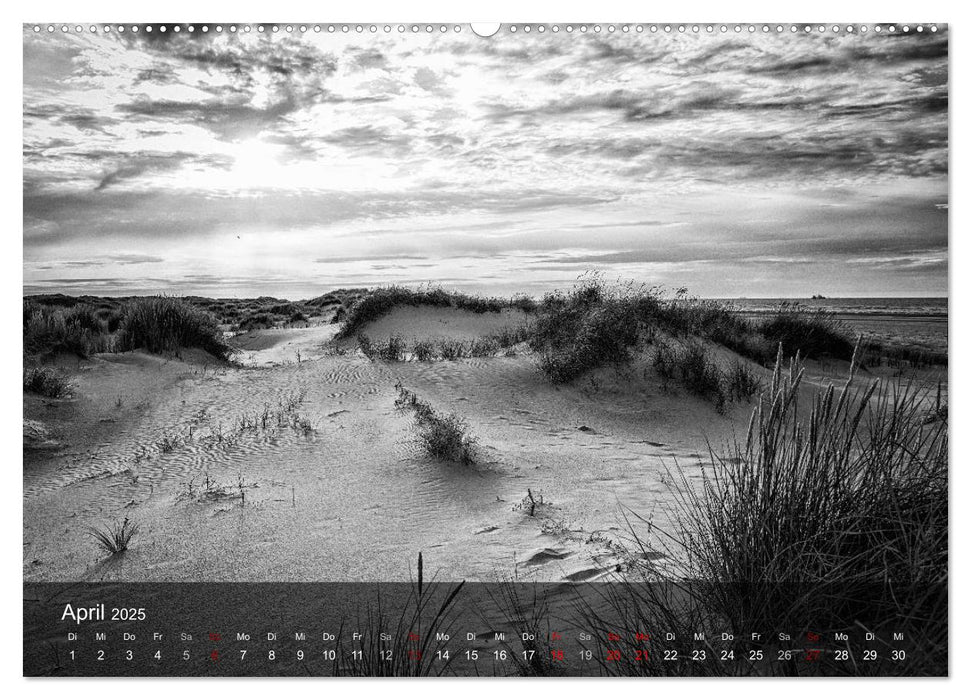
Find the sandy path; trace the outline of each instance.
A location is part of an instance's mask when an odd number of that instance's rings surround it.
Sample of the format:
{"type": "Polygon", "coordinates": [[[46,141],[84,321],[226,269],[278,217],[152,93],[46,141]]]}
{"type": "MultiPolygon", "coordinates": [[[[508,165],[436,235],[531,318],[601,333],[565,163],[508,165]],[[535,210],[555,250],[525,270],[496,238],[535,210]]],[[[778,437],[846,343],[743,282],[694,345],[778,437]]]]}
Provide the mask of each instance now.
{"type": "Polygon", "coordinates": [[[303,328],[272,329],[258,330],[236,336],[230,341],[242,350],[236,361],[245,366],[270,366],[316,360],[326,355],[325,345],[332,340],[338,329],[337,325],[322,325],[303,328]]]}

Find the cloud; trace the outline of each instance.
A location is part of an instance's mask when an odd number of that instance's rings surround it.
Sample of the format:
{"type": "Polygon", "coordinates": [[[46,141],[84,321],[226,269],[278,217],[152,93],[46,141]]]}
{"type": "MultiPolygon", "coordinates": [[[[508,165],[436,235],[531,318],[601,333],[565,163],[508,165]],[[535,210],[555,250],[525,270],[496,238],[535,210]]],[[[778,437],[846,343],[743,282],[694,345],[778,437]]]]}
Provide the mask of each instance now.
{"type": "Polygon", "coordinates": [[[210,167],[227,167],[231,164],[227,159],[212,157],[199,157],[193,154],[184,152],[166,153],[156,153],[147,152],[119,156],[114,154],[98,153],[84,154],[90,160],[114,162],[113,166],[101,178],[94,190],[99,192],[124,182],[137,179],[144,175],[180,169],[188,163],[203,164],[210,167]]]}
{"type": "Polygon", "coordinates": [[[24,259],[27,284],[57,284],[58,269],[96,269],[100,278],[117,273],[118,288],[144,283],[122,271],[162,262],[110,256],[161,257],[174,282],[206,289],[238,283],[261,291],[302,277],[312,282],[438,277],[512,284],[516,270],[544,271],[524,284],[559,283],[577,266],[592,265],[644,276],[686,275],[705,284],[728,284],[730,265],[752,286],[788,285],[782,266],[819,279],[824,264],[885,289],[923,284],[928,290],[946,285],[948,138],[948,32],[903,35],[624,33],[502,33],[488,40],[463,34],[191,33],[184,31],[24,36],[24,259]],[[875,278],[859,273],[869,263],[875,278]]]}
{"type": "Polygon", "coordinates": [[[121,105],[116,109],[125,114],[150,118],[155,121],[171,121],[179,124],[194,123],[204,124],[222,138],[237,139],[253,135],[277,123],[283,117],[297,110],[297,103],[290,96],[282,100],[260,108],[241,100],[233,102],[218,100],[199,102],[168,100],[141,100],[121,105]]]}
{"type": "Polygon", "coordinates": [[[53,261],[47,264],[35,265],[36,269],[78,268],[101,267],[111,264],[124,265],[139,265],[149,263],[163,263],[165,259],[157,256],[138,254],[117,254],[90,258],[85,260],[53,261]]]}

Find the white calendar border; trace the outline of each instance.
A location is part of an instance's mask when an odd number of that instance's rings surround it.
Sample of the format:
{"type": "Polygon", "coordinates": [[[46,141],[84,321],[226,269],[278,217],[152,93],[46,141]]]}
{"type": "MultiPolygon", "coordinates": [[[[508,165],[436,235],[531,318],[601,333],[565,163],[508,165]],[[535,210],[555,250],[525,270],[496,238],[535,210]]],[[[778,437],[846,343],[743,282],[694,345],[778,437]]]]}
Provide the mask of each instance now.
{"type": "MultiPolygon", "coordinates": [[[[372,22],[421,21],[462,22],[506,19],[521,22],[631,21],[670,22],[744,22],[749,21],[850,23],[919,21],[949,23],[950,46],[951,176],[949,266],[951,278],[949,351],[953,359],[968,356],[969,265],[967,235],[971,219],[953,195],[971,188],[966,172],[971,162],[967,136],[957,132],[955,114],[970,114],[967,96],[971,29],[955,3],[931,0],[850,4],[843,0],[816,0],[803,6],[761,0],[730,3],[703,2],[663,4],[615,0],[550,0],[528,3],[518,0],[495,0],[475,4],[434,0],[352,2],[344,4],[279,0],[270,4],[247,0],[207,3],[202,10],[198,0],[167,0],[154,9],[146,3],[51,0],[44,2],[10,3],[2,9],[1,27],[8,35],[0,45],[0,63],[4,80],[2,184],[5,224],[2,235],[2,316],[12,325],[19,316],[22,291],[22,237],[16,228],[22,229],[22,98],[21,24],[28,22],[118,21],[141,23],[205,18],[240,22],[270,18],[299,21],[372,22]]],[[[958,591],[968,583],[968,556],[956,556],[969,548],[967,509],[961,507],[968,492],[971,452],[960,430],[952,436],[951,505],[952,576],[951,581],[951,681],[937,681],[929,688],[920,680],[769,680],[721,682],[697,679],[656,680],[662,688],[633,685],[638,680],[548,679],[545,685],[526,688],[527,680],[472,682],[462,679],[440,680],[409,686],[413,681],[328,681],[311,688],[296,680],[226,679],[222,681],[165,678],[155,682],[120,679],[44,680],[22,678],[22,538],[22,488],[16,464],[22,464],[21,439],[15,430],[22,419],[20,388],[14,385],[21,359],[13,342],[0,347],[4,371],[0,422],[4,452],[0,466],[5,472],[2,515],[3,549],[3,601],[11,607],[0,637],[3,680],[21,679],[6,687],[33,697],[79,700],[137,694],[144,700],[163,698],[174,692],[231,693],[235,699],[262,698],[275,691],[399,695],[410,691],[427,696],[477,700],[501,693],[536,692],[562,699],[602,693],[666,693],[688,696],[765,697],[783,695],[797,698],[852,691],[851,683],[867,683],[864,692],[911,699],[915,694],[956,695],[971,675],[963,661],[968,645],[961,634],[971,623],[958,591]]],[[[968,426],[969,364],[950,363],[952,419],[957,425],[968,426]]]]}

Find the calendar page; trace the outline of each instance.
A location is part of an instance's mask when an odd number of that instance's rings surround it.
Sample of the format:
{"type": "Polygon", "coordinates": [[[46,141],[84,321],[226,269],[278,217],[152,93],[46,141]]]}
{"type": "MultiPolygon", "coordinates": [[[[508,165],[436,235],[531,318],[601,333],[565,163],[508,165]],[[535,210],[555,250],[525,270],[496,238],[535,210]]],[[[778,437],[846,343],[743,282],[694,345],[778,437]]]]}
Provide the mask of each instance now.
{"type": "Polygon", "coordinates": [[[23,26],[23,667],[24,676],[588,676],[609,677],[948,676],[948,645],[948,182],[949,32],[945,23],[823,23],[339,24],[311,23],[27,24],[23,26]]]}

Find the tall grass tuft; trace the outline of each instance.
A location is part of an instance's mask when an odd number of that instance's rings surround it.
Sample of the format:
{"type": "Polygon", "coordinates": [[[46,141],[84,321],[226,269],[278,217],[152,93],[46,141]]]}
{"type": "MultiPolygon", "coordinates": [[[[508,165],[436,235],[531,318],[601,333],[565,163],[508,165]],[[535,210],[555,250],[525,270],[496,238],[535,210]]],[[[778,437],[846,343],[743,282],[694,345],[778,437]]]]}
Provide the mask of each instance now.
{"type": "MultiPolygon", "coordinates": [[[[705,497],[695,502],[689,522],[706,543],[692,562],[710,580],[819,583],[821,595],[810,603],[813,614],[823,614],[820,603],[844,620],[842,607],[866,599],[847,595],[855,586],[866,592],[873,583],[887,583],[894,596],[872,604],[891,606],[886,612],[913,614],[922,608],[926,585],[947,580],[947,421],[927,425],[925,417],[931,399],[925,390],[874,383],[858,389],[852,376],[839,392],[832,386],[813,398],[811,412],[804,423],[798,420],[797,401],[802,375],[795,362],[785,374],[779,362],[765,397],[756,407],[745,444],[734,445],[727,456],[718,458],[713,478],[706,482],[705,497]]],[[[785,607],[787,599],[774,599],[770,582],[759,604],[774,603],[771,607],[785,607]]],[[[753,615],[743,607],[731,612],[749,618],[753,615]]]]}
{"type": "Polygon", "coordinates": [[[345,646],[346,634],[338,633],[339,645],[332,670],[333,676],[384,677],[420,677],[444,675],[449,669],[452,660],[445,640],[457,633],[458,611],[456,601],[464,586],[464,581],[453,586],[424,581],[423,556],[419,553],[417,582],[413,584],[406,600],[383,602],[380,596],[355,620],[353,629],[362,633],[357,640],[350,643],[350,648],[345,646]]]}
{"type": "Polygon", "coordinates": [[[743,361],[735,359],[726,375],[726,391],[728,398],[734,401],[749,400],[762,390],[762,383],[757,374],[743,361]]]}
{"type": "Polygon", "coordinates": [[[718,412],[723,412],[729,399],[735,399],[732,382],[737,381],[738,377],[732,373],[725,374],[711,358],[704,344],[696,339],[691,339],[677,347],[665,342],[658,342],[655,347],[652,363],[666,390],[672,380],[677,379],[683,387],[693,394],[712,402],[718,412]]]}
{"type": "Polygon", "coordinates": [[[719,411],[723,410],[726,400],[725,392],[722,385],[721,373],[715,363],[711,360],[705,347],[699,342],[688,342],[676,357],[675,362],[683,384],[688,391],[698,396],[711,400],[719,411]]]}
{"type": "Polygon", "coordinates": [[[400,335],[394,334],[389,336],[387,342],[375,341],[371,340],[367,335],[360,333],[357,336],[357,342],[362,352],[368,359],[372,360],[379,359],[388,362],[400,362],[405,360],[406,345],[403,339],[400,335]]]}
{"type": "Polygon", "coordinates": [[[199,348],[220,359],[229,360],[235,351],[225,340],[213,316],[184,300],[170,297],[158,296],[134,299],[123,306],[120,330],[120,347],[124,350],[143,348],[152,353],[174,352],[184,348],[199,348]]]}
{"type": "Polygon", "coordinates": [[[127,517],[122,522],[109,525],[105,525],[100,528],[90,528],[89,533],[101,549],[111,556],[118,555],[126,551],[132,538],[139,532],[139,526],[127,517]]]}
{"type": "MultiPolygon", "coordinates": [[[[933,391],[914,386],[874,382],[862,387],[854,373],[839,390],[832,386],[813,395],[808,414],[799,409],[803,372],[796,359],[785,372],[781,350],[771,382],[755,407],[746,438],[712,457],[712,468],[700,486],[681,469],[671,475],[676,482],[677,526],[666,537],[669,568],[640,563],[644,578],[668,583],[626,592],[633,597],[649,591],[644,620],[685,617],[691,613],[737,634],[759,629],[844,630],[858,622],[880,629],[905,632],[913,650],[900,668],[872,665],[870,672],[946,672],[947,646],[948,512],[948,426],[946,418],[930,421],[926,418],[936,403],[933,391]],[[677,590],[675,597],[658,593],[677,590]]],[[[639,538],[633,550],[649,548],[639,538]]]]}
{"type": "Polygon", "coordinates": [[[85,358],[95,353],[113,351],[114,341],[109,329],[117,324],[116,312],[101,314],[93,307],[85,304],[69,307],[43,305],[31,300],[23,300],[23,330],[24,350],[30,354],[49,352],[68,352],[85,358]]]}

